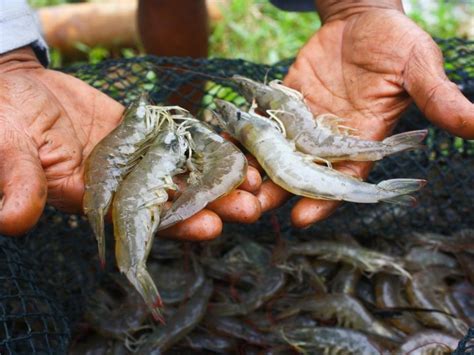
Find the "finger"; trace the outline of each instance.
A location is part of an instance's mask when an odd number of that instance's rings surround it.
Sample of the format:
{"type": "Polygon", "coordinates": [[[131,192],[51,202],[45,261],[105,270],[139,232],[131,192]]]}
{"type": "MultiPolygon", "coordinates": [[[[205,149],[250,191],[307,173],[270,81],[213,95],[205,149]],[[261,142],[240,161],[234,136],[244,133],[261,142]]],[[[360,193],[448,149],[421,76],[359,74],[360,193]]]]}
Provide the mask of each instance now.
{"type": "Polygon", "coordinates": [[[253,167],[261,174],[265,173],[264,172],[263,168],[261,166],[258,162],[256,158],[249,154],[246,155],[248,165],[253,167]]]}
{"type": "Polygon", "coordinates": [[[239,141],[235,138],[230,135],[229,133],[224,131],[219,134],[225,139],[231,142],[235,145],[239,147],[241,146],[239,141]]]}
{"type": "Polygon", "coordinates": [[[168,237],[184,240],[199,241],[214,239],[222,233],[222,222],[217,214],[207,209],[204,209],[193,216],[171,227],[159,232],[158,235],[168,237]]]}
{"type": "MultiPolygon", "coordinates": [[[[23,149],[16,146],[13,150],[11,146],[6,147],[3,141],[0,147],[0,180],[0,233],[10,235],[20,235],[26,232],[34,226],[38,220],[44,208],[47,196],[47,185],[46,178],[39,160],[33,149],[23,149]]],[[[22,138],[17,138],[20,143],[22,138]]]]}
{"type": "Polygon", "coordinates": [[[253,223],[259,219],[261,215],[261,209],[259,201],[254,195],[249,192],[237,189],[209,204],[208,204],[207,208],[218,214],[223,221],[228,222],[249,223],[253,223]]]}
{"type": "Polygon", "coordinates": [[[241,185],[240,184],[239,189],[254,193],[258,191],[262,183],[262,179],[260,174],[258,170],[251,166],[248,166],[247,171],[247,173],[245,179],[241,185]]]}
{"type": "MultiPolygon", "coordinates": [[[[291,220],[294,227],[301,228],[305,228],[316,222],[323,220],[328,217],[339,207],[340,203],[339,201],[318,200],[307,198],[302,198],[294,206],[291,213],[291,220]]],[[[357,178],[366,178],[368,175],[373,164],[364,162],[342,162],[334,165],[335,169],[341,172],[357,178]]]]}
{"type": "Polygon", "coordinates": [[[328,217],[339,207],[340,203],[339,201],[318,200],[307,198],[302,198],[293,206],[291,213],[291,221],[293,226],[297,228],[304,228],[308,227],[314,223],[322,220],[328,217]]]}
{"type": "Polygon", "coordinates": [[[260,203],[262,213],[271,210],[280,206],[286,201],[290,198],[291,194],[279,186],[275,184],[270,180],[265,180],[262,184],[256,196],[260,203]]]}
{"type": "Polygon", "coordinates": [[[443,67],[443,58],[441,52],[435,43],[431,38],[427,38],[424,42],[416,45],[412,51],[411,55],[406,65],[404,73],[404,87],[428,119],[441,128],[446,130],[452,134],[468,139],[474,139],[474,106],[461,92],[457,86],[446,77],[443,67]]]}

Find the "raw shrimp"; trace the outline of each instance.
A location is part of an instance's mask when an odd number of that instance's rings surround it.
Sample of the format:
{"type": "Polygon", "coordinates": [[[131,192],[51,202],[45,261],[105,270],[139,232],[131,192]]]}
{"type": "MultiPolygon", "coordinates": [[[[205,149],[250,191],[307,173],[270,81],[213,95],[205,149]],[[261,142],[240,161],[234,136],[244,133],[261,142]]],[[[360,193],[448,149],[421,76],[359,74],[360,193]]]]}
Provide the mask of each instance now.
{"type": "Polygon", "coordinates": [[[192,168],[189,181],[190,183],[177,199],[173,203],[171,208],[164,213],[159,229],[164,229],[192,216],[204,208],[207,204],[228,193],[234,189],[243,182],[247,169],[247,160],[241,151],[232,143],[224,139],[216,133],[204,123],[197,120],[188,120],[188,131],[192,138],[192,149],[193,151],[192,160],[188,162],[192,168]]]}
{"type": "Polygon", "coordinates": [[[318,241],[303,242],[295,244],[289,246],[287,250],[289,255],[317,255],[326,260],[335,262],[342,261],[359,268],[366,272],[373,273],[383,271],[389,273],[401,275],[410,278],[410,274],[404,269],[402,261],[388,255],[359,246],[348,245],[338,242],[316,240],[318,241]]]}
{"type": "Polygon", "coordinates": [[[275,127],[269,120],[263,117],[241,111],[231,103],[221,100],[214,100],[221,115],[221,123],[228,132],[241,142],[248,151],[253,154],[273,182],[288,191],[296,195],[303,196],[315,199],[340,200],[363,203],[375,203],[381,201],[402,204],[412,204],[415,197],[407,196],[407,194],[419,190],[427,181],[418,179],[403,179],[385,180],[376,185],[364,182],[335,170],[313,163],[313,158],[295,151],[293,147],[275,127]]]}
{"type": "Polygon", "coordinates": [[[288,315],[293,315],[303,311],[311,313],[316,319],[326,320],[337,319],[338,325],[364,331],[397,341],[400,339],[395,331],[373,317],[369,311],[365,308],[359,300],[347,294],[327,294],[308,297],[297,302],[281,313],[278,318],[288,315]]]}
{"type": "MultiPolygon", "coordinates": [[[[399,277],[382,273],[380,273],[375,276],[375,290],[377,306],[381,308],[388,308],[407,307],[409,306],[408,302],[402,293],[404,288],[402,281],[399,277]]],[[[412,313],[404,312],[402,314],[388,319],[391,324],[406,333],[411,334],[421,330],[421,326],[415,318],[412,313]]]]}
{"type": "Polygon", "coordinates": [[[278,337],[271,333],[266,333],[260,332],[244,321],[238,318],[230,317],[221,317],[207,316],[205,319],[205,324],[211,329],[219,333],[235,338],[244,340],[246,343],[255,344],[261,346],[269,346],[274,344],[279,341],[278,337]]]}
{"type": "Polygon", "coordinates": [[[157,134],[157,123],[146,114],[146,106],[150,103],[143,94],[139,99],[127,108],[123,116],[123,122],[97,144],[85,162],[85,171],[84,175],[85,187],[83,202],[84,212],[87,216],[98,243],[99,256],[102,266],[105,262],[104,218],[111,204],[115,192],[123,179],[139,160],[146,149],[148,142],[157,134]]]}
{"type": "Polygon", "coordinates": [[[424,355],[451,354],[457,347],[459,340],[451,335],[437,331],[431,330],[424,330],[412,335],[411,337],[407,338],[397,351],[397,354],[424,355]]]}
{"type": "Polygon", "coordinates": [[[122,183],[116,193],[113,204],[113,216],[116,260],[120,271],[125,274],[141,295],[152,312],[155,319],[160,319],[160,313],[159,308],[162,302],[154,282],[146,269],[146,261],[152,245],[154,235],[160,223],[160,214],[168,197],[166,189],[175,188],[172,177],[177,174],[182,173],[186,158],[187,143],[184,135],[178,134],[173,126],[173,122],[168,120],[168,124],[158,135],[151,144],[146,154],[140,162],[122,183]]]}
{"type": "MultiPolygon", "coordinates": [[[[439,312],[416,312],[415,315],[421,322],[428,326],[444,330],[454,335],[464,335],[468,328],[467,324],[462,320],[447,314],[451,313],[446,301],[446,297],[452,297],[444,280],[445,278],[455,275],[458,271],[442,267],[430,267],[432,268],[415,273],[407,285],[407,295],[410,303],[414,307],[436,310],[439,312]]],[[[457,302],[454,300],[447,300],[450,302],[457,302]]]]}
{"type": "Polygon", "coordinates": [[[283,85],[278,81],[273,81],[268,85],[263,84],[241,76],[232,76],[238,86],[240,93],[249,101],[255,100],[259,108],[265,110],[273,117],[282,123],[285,129],[287,138],[294,141],[296,148],[300,151],[311,155],[316,158],[332,162],[344,160],[361,161],[375,161],[392,154],[421,147],[420,142],[427,136],[427,130],[419,130],[402,133],[389,137],[382,141],[376,141],[364,140],[348,134],[343,134],[348,128],[340,125],[345,119],[329,114],[319,115],[315,118],[306,104],[302,95],[298,92],[283,85]]]}
{"type": "Polygon", "coordinates": [[[242,297],[242,301],[238,303],[210,303],[210,313],[214,315],[223,316],[227,316],[246,315],[254,311],[260,307],[282,289],[286,281],[284,273],[276,267],[273,267],[266,270],[265,274],[261,275],[261,279],[258,279],[254,288],[243,296],[242,297]]]}
{"type": "Polygon", "coordinates": [[[85,314],[85,318],[95,331],[105,337],[112,337],[121,340],[124,338],[126,333],[139,328],[147,316],[147,310],[140,301],[138,293],[122,275],[118,274],[113,274],[109,276],[111,283],[107,283],[108,287],[100,288],[96,291],[89,302],[89,307],[85,314]]]}
{"type": "Polygon", "coordinates": [[[281,334],[283,339],[302,353],[335,355],[337,354],[378,355],[386,353],[386,348],[392,345],[389,341],[377,340],[373,337],[352,329],[329,327],[294,327],[290,329],[282,329],[281,334]]]}
{"type": "Polygon", "coordinates": [[[137,343],[138,347],[135,352],[141,354],[161,354],[192,331],[199,323],[205,315],[208,302],[213,292],[213,286],[212,281],[206,280],[191,298],[184,304],[179,307],[176,313],[172,316],[167,324],[163,326],[155,327],[152,333],[146,336],[145,339],[139,339],[137,343]]]}

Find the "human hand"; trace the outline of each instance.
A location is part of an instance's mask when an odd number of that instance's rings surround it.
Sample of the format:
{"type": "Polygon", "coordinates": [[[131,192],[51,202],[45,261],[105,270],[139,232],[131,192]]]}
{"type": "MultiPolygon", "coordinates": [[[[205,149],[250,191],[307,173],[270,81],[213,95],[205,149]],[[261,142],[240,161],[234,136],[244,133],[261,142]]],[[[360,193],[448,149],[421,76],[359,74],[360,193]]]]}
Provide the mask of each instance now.
{"type": "MultiPolygon", "coordinates": [[[[430,36],[404,15],[400,1],[388,0],[356,1],[327,1],[321,0],[316,2],[324,25],[301,50],[284,81],[286,85],[301,92],[314,114],[331,113],[348,119],[344,124],[356,129],[357,135],[364,139],[381,140],[390,134],[403,112],[413,100],[431,122],[453,134],[468,139],[474,138],[474,106],[464,97],[455,84],[449,81],[444,73],[442,53],[430,36]]],[[[295,205],[290,216],[295,227],[306,227],[329,216],[338,206],[339,202],[301,198],[295,205]]],[[[277,207],[290,197],[289,193],[268,180],[264,182],[257,196],[264,211],[277,207]]],[[[334,165],[337,170],[366,179],[373,164],[362,162],[342,162],[334,165]]]]}
{"type": "MultiPolygon", "coordinates": [[[[30,47],[25,47],[0,56],[0,233],[10,235],[20,235],[32,228],[41,215],[46,201],[62,211],[73,213],[81,213],[84,188],[83,176],[85,160],[95,145],[114,128],[119,124],[124,107],[109,97],[72,76],[42,67],[30,47]]],[[[164,235],[184,239],[207,239],[215,237],[220,234],[222,227],[221,217],[227,220],[247,222],[257,219],[260,215],[259,203],[254,196],[246,191],[240,190],[233,199],[233,204],[242,205],[255,205],[259,208],[247,209],[247,214],[226,208],[227,201],[215,202],[214,212],[210,210],[204,210],[197,215],[163,232],[164,235]]],[[[247,179],[242,188],[253,191],[257,188],[255,179],[247,179]]]]}

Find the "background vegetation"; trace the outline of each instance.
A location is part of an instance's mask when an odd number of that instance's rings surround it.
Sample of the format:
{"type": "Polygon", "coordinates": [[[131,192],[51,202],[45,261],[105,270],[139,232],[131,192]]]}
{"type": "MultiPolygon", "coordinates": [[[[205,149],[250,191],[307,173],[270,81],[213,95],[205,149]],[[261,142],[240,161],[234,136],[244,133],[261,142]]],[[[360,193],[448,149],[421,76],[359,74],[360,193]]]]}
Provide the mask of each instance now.
{"type": "MultiPolygon", "coordinates": [[[[213,26],[210,41],[210,57],[241,58],[262,63],[273,63],[279,60],[295,56],[298,50],[321,24],[316,13],[295,13],[282,11],[274,7],[266,0],[231,0],[229,7],[222,11],[224,18],[213,26]]],[[[421,4],[420,0],[412,0],[403,2],[409,4],[409,16],[430,34],[439,37],[451,37],[459,35],[459,31],[461,24],[453,12],[456,1],[436,1],[430,11],[426,12],[421,4]]],[[[107,49],[99,47],[91,48],[79,43],[78,47],[85,53],[89,62],[97,62],[109,57],[125,56],[129,57],[140,53],[140,49],[124,49],[119,53],[110,53],[107,49]]],[[[29,0],[30,4],[35,7],[54,5],[69,2],[80,2],[80,0],[29,0]]],[[[61,54],[53,48],[52,53],[52,66],[61,66],[61,54]]]]}

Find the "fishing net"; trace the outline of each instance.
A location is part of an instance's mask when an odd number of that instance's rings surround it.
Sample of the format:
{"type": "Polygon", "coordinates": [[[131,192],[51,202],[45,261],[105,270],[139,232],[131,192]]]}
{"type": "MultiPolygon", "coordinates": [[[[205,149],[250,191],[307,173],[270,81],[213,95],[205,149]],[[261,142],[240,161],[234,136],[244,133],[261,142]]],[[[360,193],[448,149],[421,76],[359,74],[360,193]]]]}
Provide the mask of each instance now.
{"type": "MultiPolygon", "coordinates": [[[[108,270],[99,271],[96,244],[84,217],[65,215],[48,206],[36,228],[23,239],[0,238],[0,353],[66,353],[74,332],[82,327],[81,319],[87,300],[108,270]]],[[[423,178],[430,182],[417,196],[419,203],[415,209],[386,204],[369,205],[345,204],[330,218],[305,231],[293,230],[288,221],[292,200],[274,213],[268,213],[255,225],[225,225],[224,234],[236,232],[257,236],[271,233],[275,216],[279,222],[282,235],[291,238],[304,238],[316,235],[332,236],[344,231],[373,241],[378,236],[400,239],[412,231],[427,231],[450,234],[465,228],[473,228],[472,205],[474,198],[474,142],[453,137],[430,124],[416,107],[412,106],[406,113],[397,127],[397,132],[425,128],[429,129],[425,150],[402,153],[377,163],[368,180],[373,182],[398,177],[423,178]]],[[[124,104],[128,104],[143,91],[148,91],[154,103],[170,103],[182,105],[206,120],[210,118],[205,109],[212,108],[213,98],[221,98],[242,106],[245,101],[226,78],[237,74],[261,81],[282,78],[292,60],[280,62],[274,65],[259,65],[242,60],[145,57],[105,61],[98,64],[69,67],[62,70],[83,80],[124,104]]],[[[443,51],[448,75],[456,83],[467,98],[474,102],[474,42],[458,39],[438,41],[443,51]]],[[[460,344],[456,354],[472,353],[472,330],[460,344]]]]}

